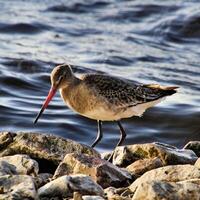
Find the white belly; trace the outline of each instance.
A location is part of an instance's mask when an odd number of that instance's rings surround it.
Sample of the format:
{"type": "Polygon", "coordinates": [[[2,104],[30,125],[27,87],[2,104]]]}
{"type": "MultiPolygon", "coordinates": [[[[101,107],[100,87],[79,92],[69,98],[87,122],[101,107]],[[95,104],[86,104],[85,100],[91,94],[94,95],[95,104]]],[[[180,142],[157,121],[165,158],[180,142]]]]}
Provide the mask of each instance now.
{"type": "Polygon", "coordinates": [[[83,114],[80,115],[82,115],[89,118],[97,120],[108,121],[112,121],[119,120],[123,118],[129,118],[133,116],[141,116],[145,111],[147,109],[157,104],[166,98],[162,98],[151,102],[140,104],[137,105],[126,109],[126,111],[123,107],[123,109],[118,109],[118,112],[114,111],[116,110],[111,108],[110,109],[106,109],[103,107],[99,107],[87,112],[83,114]]]}

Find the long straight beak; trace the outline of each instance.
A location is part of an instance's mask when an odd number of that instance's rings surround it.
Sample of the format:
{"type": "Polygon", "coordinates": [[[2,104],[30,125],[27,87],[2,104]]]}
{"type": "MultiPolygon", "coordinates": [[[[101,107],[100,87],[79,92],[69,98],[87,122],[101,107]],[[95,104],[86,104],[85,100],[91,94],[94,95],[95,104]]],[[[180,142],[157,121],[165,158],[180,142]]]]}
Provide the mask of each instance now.
{"type": "Polygon", "coordinates": [[[49,91],[48,96],[47,96],[45,101],[43,105],[42,106],[40,111],[36,117],[35,121],[33,122],[36,123],[37,123],[38,119],[39,119],[43,112],[47,107],[49,103],[55,94],[57,90],[57,89],[52,87],[49,91]]]}

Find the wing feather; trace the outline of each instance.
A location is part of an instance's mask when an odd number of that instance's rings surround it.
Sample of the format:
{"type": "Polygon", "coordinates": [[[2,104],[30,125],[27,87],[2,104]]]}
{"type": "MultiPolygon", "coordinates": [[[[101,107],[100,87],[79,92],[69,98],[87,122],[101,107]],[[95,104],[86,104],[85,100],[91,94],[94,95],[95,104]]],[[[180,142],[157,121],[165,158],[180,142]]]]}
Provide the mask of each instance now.
{"type": "Polygon", "coordinates": [[[145,85],[134,84],[128,81],[114,77],[105,75],[92,74],[88,74],[84,76],[83,75],[82,79],[86,85],[94,91],[96,95],[99,95],[112,105],[113,103],[115,106],[122,107],[128,107],[135,106],[139,104],[150,102],[175,93],[177,87],[173,86],[174,87],[164,87],[157,84],[145,85]]]}

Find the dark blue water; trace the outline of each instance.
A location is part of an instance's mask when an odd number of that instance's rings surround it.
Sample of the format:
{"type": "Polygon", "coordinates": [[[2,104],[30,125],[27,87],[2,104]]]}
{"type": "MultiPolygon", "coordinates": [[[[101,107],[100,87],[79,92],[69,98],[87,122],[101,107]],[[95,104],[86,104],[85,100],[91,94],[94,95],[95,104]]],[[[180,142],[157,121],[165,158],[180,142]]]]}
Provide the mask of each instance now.
{"type": "MultiPolygon", "coordinates": [[[[49,107],[36,125],[32,123],[50,88],[49,74],[55,65],[62,63],[73,64],[75,73],[100,72],[111,74],[142,83],[157,83],[165,85],[176,85],[180,87],[179,92],[145,113],[142,118],[133,117],[122,122],[128,134],[126,144],[159,141],[182,147],[188,140],[200,140],[200,17],[200,1],[178,1],[139,0],[127,1],[111,0],[107,1],[97,0],[78,1],[50,0],[31,0],[27,1],[21,0],[0,0],[0,114],[0,130],[19,131],[35,131],[52,133],[90,145],[95,138],[96,134],[96,122],[78,115],[67,108],[62,101],[58,93],[49,107]]],[[[97,148],[101,150],[111,150],[119,139],[119,133],[117,125],[109,122],[103,124],[104,138],[97,148]]]]}

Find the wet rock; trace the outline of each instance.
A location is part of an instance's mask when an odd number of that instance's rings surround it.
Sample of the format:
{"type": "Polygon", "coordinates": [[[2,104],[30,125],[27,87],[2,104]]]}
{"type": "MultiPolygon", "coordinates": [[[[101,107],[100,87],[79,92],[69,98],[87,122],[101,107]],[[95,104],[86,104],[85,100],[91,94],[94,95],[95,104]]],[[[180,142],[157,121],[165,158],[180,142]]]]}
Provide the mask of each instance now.
{"type": "Polygon", "coordinates": [[[9,156],[1,157],[0,160],[0,176],[9,174],[12,175],[31,175],[35,176],[38,174],[39,168],[38,164],[35,160],[31,159],[28,155],[15,155],[13,156],[9,156]]]}
{"type": "Polygon", "coordinates": [[[73,153],[71,154],[67,154],[63,160],[58,167],[54,175],[54,178],[64,175],[82,173],[80,174],[85,174],[91,176],[93,180],[94,180],[104,188],[110,186],[114,186],[119,187],[122,183],[126,185],[129,180],[131,179],[131,175],[125,170],[121,169],[106,161],[97,157],[91,156],[85,154],[81,154],[73,153]]]}
{"type": "Polygon", "coordinates": [[[140,176],[146,172],[156,168],[162,167],[163,165],[162,161],[158,158],[150,158],[148,159],[148,158],[146,159],[138,160],[134,162],[130,165],[125,168],[132,174],[130,175],[134,176],[136,178],[140,176]]]}
{"type": "Polygon", "coordinates": [[[157,168],[147,172],[133,182],[129,187],[132,192],[135,192],[138,187],[142,184],[147,183],[153,181],[160,181],[175,182],[182,181],[190,179],[199,179],[200,177],[200,169],[192,165],[188,165],[190,164],[186,165],[174,165],[157,168]]]}
{"type": "Polygon", "coordinates": [[[15,133],[7,132],[1,132],[0,135],[0,150],[7,147],[13,140],[13,138],[17,135],[15,133]]]}
{"type": "Polygon", "coordinates": [[[79,153],[83,153],[96,156],[96,157],[100,157],[99,153],[98,153],[94,150],[91,148],[81,144],[75,142],[71,140],[66,139],[52,135],[48,135],[36,133],[30,133],[20,132],[14,137],[13,138],[13,142],[10,143],[7,147],[0,150],[0,157],[5,156],[17,154],[26,154],[38,161],[40,168],[40,172],[42,173],[43,172],[54,173],[54,171],[57,166],[67,153],[77,152],[79,153]],[[47,170],[46,166],[50,166],[47,168],[51,171],[45,171],[47,170]]]}
{"type": "Polygon", "coordinates": [[[184,147],[184,149],[189,149],[195,152],[195,153],[199,158],[200,156],[200,141],[191,141],[187,143],[184,147]]]}
{"type": "Polygon", "coordinates": [[[38,174],[38,176],[33,178],[35,185],[36,188],[39,188],[49,182],[50,182],[50,181],[53,176],[52,174],[46,173],[40,173],[42,174],[38,174]]]}
{"type": "Polygon", "coordinates": [[[28,199],[36,199],[36,192],[35,188],[34,183],[31,177],[27,175],[7,175],[3,176],[0,176],[0,199],[11,199],[15,200],[28,199]]]}
{"type": "Polygon", "coordinates": [[[197,184],[192,183],[188,182],[182,183],[170,183],[162,181],[152,181],[148,183],[143,183],[140,185],[138,187],[132,199],[133,200],[142,200],[146,199],[151,200],[165,200],[163,199],[172,200],[176,199],[185,200],[190,200],[188,199],[195,200],[200,199],[200,186],[197,184]]]}
{"type": "Polygon", "coordinates": [[[73,193],[73,192],[77,192],[83,195],[95,195],[104,196],[104,192],[102,188],[91,179],[91,177],[85,175],[79,174],[80,175],[63,176],[56,179],[50,182],[38,189],[38,194],[41,199],[43,198],[58,197],[72,197],[73,193]]]}
{"type": "Polygon", "coordinates": [[[157,157],[161,160],[164,165],[187,164],[192,164],[197,160],[197,156],[196,155],[193,151],[184,149],[178,149],[175,147],[169,145],[158,143],[147,143],[145,144],[137,144],[117,147],[114,153],[113,160],[113,164],[124,167],[132,163],[137,160],[147,158],[153,158],[157,157]]]}

